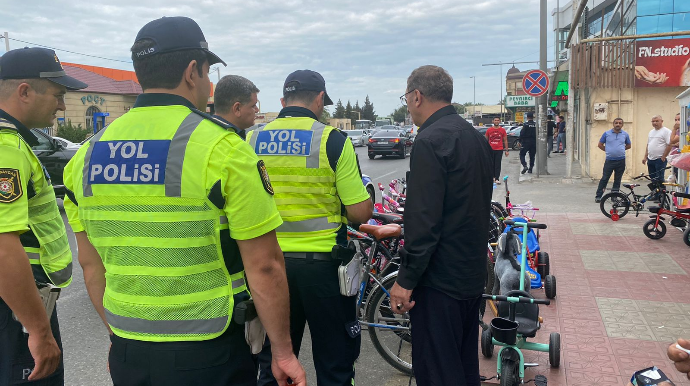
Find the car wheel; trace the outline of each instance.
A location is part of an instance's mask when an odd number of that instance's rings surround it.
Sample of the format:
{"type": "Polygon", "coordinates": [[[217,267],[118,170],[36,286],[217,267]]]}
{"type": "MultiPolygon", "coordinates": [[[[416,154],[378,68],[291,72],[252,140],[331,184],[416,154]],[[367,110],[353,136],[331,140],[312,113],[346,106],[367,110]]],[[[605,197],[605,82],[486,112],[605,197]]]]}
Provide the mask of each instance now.
{"type": "Polygon", "coordinates": [[[521,144],[519,140],[517,140],[513,143],[512,148],[514,150],[520,150],[521,146],[521,144]]]}
{"type": "Polygon", "coordinates": [[[373,160],[376,156],[375,154],[371,153],[369,154],[368,155],[369,159],[373,160]]]}

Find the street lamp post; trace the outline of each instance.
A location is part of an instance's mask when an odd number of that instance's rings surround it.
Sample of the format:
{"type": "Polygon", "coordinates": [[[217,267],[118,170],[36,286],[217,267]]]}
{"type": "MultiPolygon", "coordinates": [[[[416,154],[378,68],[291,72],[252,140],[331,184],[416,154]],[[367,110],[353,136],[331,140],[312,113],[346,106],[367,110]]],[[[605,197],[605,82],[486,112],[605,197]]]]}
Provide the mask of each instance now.
{"type": "Polygon", "coordinates": [[[472,120],[474,124],[474,118],[476,110],[476,76],[469,77],[473,79],[473,113],[472,120]]]}

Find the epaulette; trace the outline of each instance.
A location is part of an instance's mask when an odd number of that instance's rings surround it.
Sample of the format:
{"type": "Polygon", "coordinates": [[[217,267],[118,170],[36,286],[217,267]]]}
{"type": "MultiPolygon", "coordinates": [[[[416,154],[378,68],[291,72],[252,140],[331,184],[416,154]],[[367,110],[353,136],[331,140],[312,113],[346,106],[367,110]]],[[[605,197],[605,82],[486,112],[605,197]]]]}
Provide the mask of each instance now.
{"type": "Polygon", "coordinates": [[[227,130],[231,130],[237,134],[239,135],[239,129],[233,125],[227,123],[221,120],[216,117],[205,112],[201,111],[197,109],[191,109],[191,111],[198,115],[202,116],[204,118],[209,120],[227,130]]]}

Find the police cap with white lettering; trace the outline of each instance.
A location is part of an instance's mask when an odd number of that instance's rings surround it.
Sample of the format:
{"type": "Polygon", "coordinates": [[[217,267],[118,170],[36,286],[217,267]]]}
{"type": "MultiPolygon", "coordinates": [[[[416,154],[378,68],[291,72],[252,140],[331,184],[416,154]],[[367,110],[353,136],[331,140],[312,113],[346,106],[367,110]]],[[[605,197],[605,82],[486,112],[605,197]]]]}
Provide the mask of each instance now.
{"type": "Polygon", "coordinates": [[[87,84],[80,81],[67,75],[54,51],[50,49],[35,47],[26,47],[21,49],[10,50],[0,57],[0,79],[45,79],[65,87],[70,90],[79,90],[87,87],[87,84]]]}
{"type": "Polygon", "coordinates": [[[209,65],[220,63],[227,65],[219,57],[208,49],[208,44],[205,39],[204,35],[199,26],[193,19],[186,17],[164,17],[151,21],[141,28],[136,37],[135,43],[143,39],[151,39],[151,45],[145,48],[132,53],[132,60],[141,59],[151,55],[182,50],[200,49],[206,52],[209,61],[209,65]]]}
{"type": "Polygon", "coordinates": [[[333,102],[326,92],[325,81],[323,77],[317,72],[309,70],[298,70],[288,75],[284,83],[283,94],[285,98],[290,92],[305,91],[322,91],[325,93],[324,98],[324,105],[333,105],[333,102]]]}

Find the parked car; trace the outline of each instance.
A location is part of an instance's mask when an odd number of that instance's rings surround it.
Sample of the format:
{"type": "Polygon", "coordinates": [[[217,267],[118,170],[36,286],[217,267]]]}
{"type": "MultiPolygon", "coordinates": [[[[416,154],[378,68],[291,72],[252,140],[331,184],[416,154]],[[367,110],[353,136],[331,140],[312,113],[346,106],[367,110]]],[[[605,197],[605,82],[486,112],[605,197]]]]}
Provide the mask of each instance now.
{"type": "Polygon", "coordinates": [[[378,155],[397,155],[399,158],[404,159],[411,149],[413,142],[405,132],[395,128],[393,125],[393,129],[381,129],[369,138],[368,143],[368,155],[370,159],[374,159],[378,155]]]}
{"type": "Polygon", "coordinates": [[[514,150],[519,150],[521,146],[520,142],[519,137],[522,127],[523,126],[517,126],[516,128],[507,133],[508,147],[514,150]]]}
{"type": "Polygon", "coordinates": [[[38,129],[31,129],[31,132],[38,138],[39,144],[32,147],[35,154],[46,170],[49,175],[55,191],[56,197],[63,198],[65,194],[63,179],[63,172],[65,166],[78,150],[78,147],[67,148],[61,142],[38,129]]]}
{"type": "Polygon", "coordinates": [[[77,144],[78,143],[74,143],[66,139],[59,137],[52,137],[61,143],[65,148],[70,149],[74,148],[79,149],[81,145],[81,143],[77,144]]]}
{"type": "Polygon", "coordinates": [[[487,130],[488,130],[488,126],[475,126],[475,128],[480,134],[485,135],[487,130]]]}
{"type": "Polygon", "coordinates": [[[348,130],[344,131],[351,140],[354,146],[365,146],[368,140],[368,132],[365,130],[348,130]]]}

